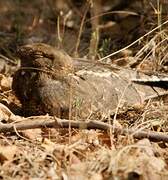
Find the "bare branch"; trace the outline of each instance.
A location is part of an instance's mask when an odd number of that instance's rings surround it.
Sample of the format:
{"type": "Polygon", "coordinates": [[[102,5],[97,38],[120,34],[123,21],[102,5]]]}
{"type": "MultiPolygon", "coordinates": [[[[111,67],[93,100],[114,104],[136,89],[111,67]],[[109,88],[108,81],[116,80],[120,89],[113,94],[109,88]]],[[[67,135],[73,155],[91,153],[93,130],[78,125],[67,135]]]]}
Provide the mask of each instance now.
{"type": "Polygon", "coordinates": [[[114,131],[114,133],[122,135],[131,135],[135,138],[139,139],[146,138],[150,139],[152,141],[161,141],[168,142],[168,135],[164,133],[151,131],[136,131],[133,129],[126,129],[118,127],[114,127],[111,125],[103,122],[95,121],[97,120],[87,122],[83,121],[76,121],[72,120],[60,119],[55,117],[49,116],[34,116],[26,118],[21,118],[21,121],[17,121],[9,124],[0,124],[0,132],[5,132],[3,133],[9,132],[13,132],[16,130],[22,130],[40,128],[68,128],[70,123],[72,128],[85,129],[91,129],[110,130],[111,127],[114,131]]]}

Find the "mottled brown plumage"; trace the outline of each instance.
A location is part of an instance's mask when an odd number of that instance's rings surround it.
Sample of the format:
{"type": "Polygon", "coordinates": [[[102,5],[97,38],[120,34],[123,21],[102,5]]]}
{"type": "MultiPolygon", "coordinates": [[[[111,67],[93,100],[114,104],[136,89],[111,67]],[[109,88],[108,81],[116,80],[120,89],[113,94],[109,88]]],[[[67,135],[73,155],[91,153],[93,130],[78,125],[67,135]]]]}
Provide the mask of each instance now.
{"type": "Polygon", "coordinates": [[[109,68],[105,67],[101,64],[96,64],[95,66],[91,66],[86,63],[87,69],[84,65],[79,69],[80,63],[76,63],[64,52],[48,45],[37,43],[35,44],[23,46],[19,49],[18,54],[21,60],[21,67],[14,75],[12,87],[16,95],[22,104],[25,115],[37,115],[49,113],[50,114],[65,118],[69,117],[74,119],[79,118],[84,119],[97,116],[107,116],[114,112],[119,102],[119,106],[141,103],[147,98],[154,95],[158,95],[160,89],[155,90],[148,86],[137,84],[131,84],[131,78],[137,76],[137,72],[126,69],[118,70],[117,72],[113,71],[109,68]]]}
{"type": "Polygon", "coordinates": [[[59,103],[54,94],[56,91],[57,93],[62,91],[62,88],[64,88],[64,92],[69,85],[69,84],[64,83],[68,74],[73,73],[72,59],[64,52],[45,44],[37,43],[35,44],[22,46],[18,51],[18,55],[21,60],[21,67],[14,75],[12,87],[16,95],[21,102],[25,113],[25,115],[32,115],[43,114],[48,113],[57,115],[61,113],[61,100],[59,103]]]}

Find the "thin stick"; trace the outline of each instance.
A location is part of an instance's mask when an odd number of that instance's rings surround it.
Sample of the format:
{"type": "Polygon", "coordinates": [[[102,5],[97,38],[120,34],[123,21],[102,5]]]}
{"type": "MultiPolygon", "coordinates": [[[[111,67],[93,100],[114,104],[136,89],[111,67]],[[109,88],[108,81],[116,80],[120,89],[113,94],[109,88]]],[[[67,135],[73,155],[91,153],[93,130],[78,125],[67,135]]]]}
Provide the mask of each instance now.
{"type": "Polygon", "coordinates": [[[23,118],[22,117],[22,121],[20,121],[8,124],[0,124],[0,133],[2,132],[6,133],[7,132],[15,132],[17,128],[17,130],[22,130],[40,128],[69,128],[69,124],[71,121],[71,127],[74,128],[81,129],[81,127],[82,127],[86,129],[95,129],[106,130],[110,130],[110,128],[114,128],[114,132],[117,134],[126,135],[131,135],[135,138],[139,139],[146,138],[150,139],[152,141],[161,141],[168,142],[168,135],[164,133],[151,131],[136,131],[133,129],[126,129],[119,127],[114,127],[111,125],[99,121],[95,121],[95,120],[87,122],[83,121],[76,121],[72,120],[60,119],[55,117],[47,116],[33,116],[35,117],[23,118]]]}
{"type": "Polygon", "coordinates": [[[81,24],[80,27],[78,36],[75,49],[75,54],[74,52],[75,57],[78,57],[78,51],[80,43],[80,39],[81,39],[82,32],[84,25],[84,21],[86,17],[86,15],[88,11],[89,7],[87,5],[87,7],[82,18],[81,24]]]}
{"type": "MultiPolygon", "coordinates": [[[[97,51],[99,40],[100,34],[99,29],[99,25],[100,17],[96,17],[98,18],[95,18],[91,20],[92,30],[91,38],[90,42],[89,53],[89,57],[93,60],[95,60],[96,54],[97,56],[97,51]]],[[[101,1],[99,0],[95,0],[93,3],[93,5],[90,10],[91,15],[92,17],[96,16],[100,13],[101,9],[100,6],[101,8],[101,1]]]]}

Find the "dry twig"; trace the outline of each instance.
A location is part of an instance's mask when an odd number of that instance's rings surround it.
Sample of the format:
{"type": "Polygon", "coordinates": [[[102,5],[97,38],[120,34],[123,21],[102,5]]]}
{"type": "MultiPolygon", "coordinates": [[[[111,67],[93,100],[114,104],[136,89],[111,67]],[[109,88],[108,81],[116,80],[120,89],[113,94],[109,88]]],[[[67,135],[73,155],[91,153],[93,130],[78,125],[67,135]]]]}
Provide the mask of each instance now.
{"type": "Polygon", "coordinates": [[[3,133],[9,132],[13,132],[16,130],[22,130],[40,128],[69,128],[69,123],[71,123],[71,127],[73,128],[86,129],[95,129],[106,130],[110,130],[110,128],[114,128],[114,132],[117,134],[126,135],[132,135],[133,137],[138,139],[147,138],[153,141],[161,141],[168,142],[168,135],[164,133],[151,131],[136,131],[133,129],[126,129],[118,127],[113,127],[113,126],[103,122],[95,121],[96,120],[87,122],[83,121],[78,121],[62,119],[57,118],[50,116],[31,116],[33,117],[24,118],[20,118],[23,120],[8,124],[0,124],[0,132],[5,132],[3,133]]]}

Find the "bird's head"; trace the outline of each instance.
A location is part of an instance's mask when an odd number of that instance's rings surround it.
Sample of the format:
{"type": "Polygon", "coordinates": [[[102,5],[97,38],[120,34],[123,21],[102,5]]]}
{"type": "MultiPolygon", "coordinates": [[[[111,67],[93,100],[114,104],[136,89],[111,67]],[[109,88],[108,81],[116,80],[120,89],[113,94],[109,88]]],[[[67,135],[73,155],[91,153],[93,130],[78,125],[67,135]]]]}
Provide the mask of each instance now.
{"type": "Polygon", "coordinates": [[[65,74],[72,73],[73,71],[73,65],[72,58],[66,53],[62,50],[60,50],[49,45],[41,43],[35,43],[33,44],[21,46],[18,50],[18,55],[21,60],[21,67],[24,68],[37,68],[49,71],[53,71],[53,72],[61,74],[65,74]]]}

